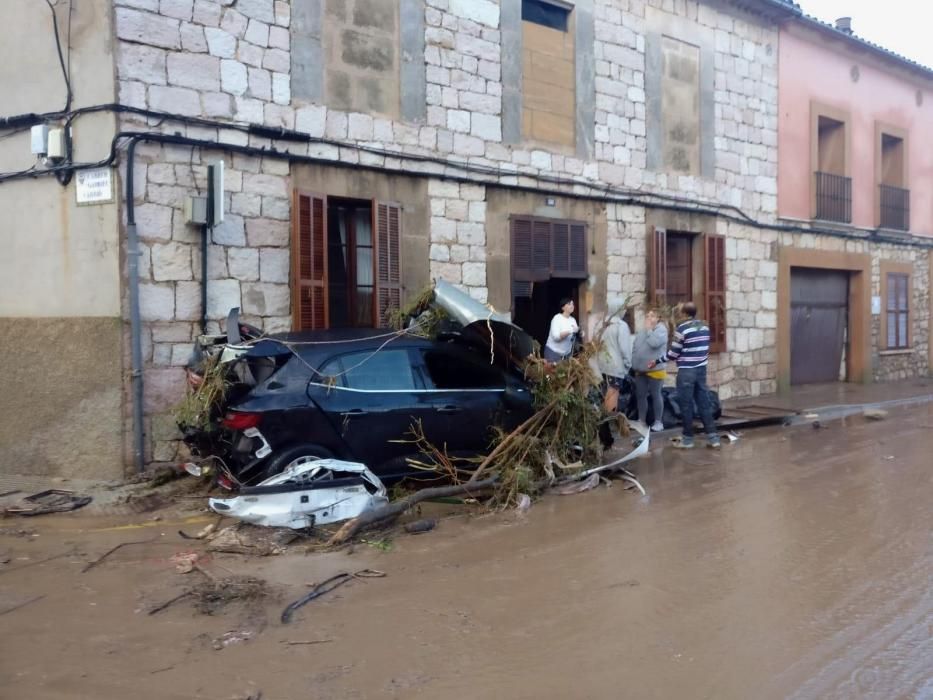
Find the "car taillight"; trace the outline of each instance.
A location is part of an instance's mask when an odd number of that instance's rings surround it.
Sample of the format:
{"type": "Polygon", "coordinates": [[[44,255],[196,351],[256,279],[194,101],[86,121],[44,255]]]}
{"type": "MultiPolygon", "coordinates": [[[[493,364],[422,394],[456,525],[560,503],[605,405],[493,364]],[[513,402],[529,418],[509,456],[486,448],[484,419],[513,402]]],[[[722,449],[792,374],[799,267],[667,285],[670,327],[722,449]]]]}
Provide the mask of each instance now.
{"type": "Polygon", "coordinates": [[[228,429],[237,430],[244,430],[258,426],[261,420],[262,415],[258,413],[236,412],[228,412],[222,421],[222,425],[228,429]]]}

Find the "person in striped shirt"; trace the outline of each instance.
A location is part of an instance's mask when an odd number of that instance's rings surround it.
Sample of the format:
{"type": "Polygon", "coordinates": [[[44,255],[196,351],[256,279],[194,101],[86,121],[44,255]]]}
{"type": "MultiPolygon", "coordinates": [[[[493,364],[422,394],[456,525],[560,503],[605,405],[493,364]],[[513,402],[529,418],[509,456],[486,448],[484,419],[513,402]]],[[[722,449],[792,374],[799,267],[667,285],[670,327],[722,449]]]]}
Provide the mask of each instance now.
{"type": "Polygon", "coordinates": [[[685,302],[681,308],[681,314],[684,319],[676,328],[672,345],[666,353],[651,364],[651,367],[670,361],[676,361],[678,370],[676,382],[678,401],[682,413],[683,431],[682,440],[676,446],[682,449],[690,449],[694,447],[694,432],[693,423],[695,402],[707,436],[707,446],[711,448],[720,448],[720,440],[715,427],[707,382],[707,370],[711,333],[706,322],[696,318],[697,308],[694,302],[685,302]]]}

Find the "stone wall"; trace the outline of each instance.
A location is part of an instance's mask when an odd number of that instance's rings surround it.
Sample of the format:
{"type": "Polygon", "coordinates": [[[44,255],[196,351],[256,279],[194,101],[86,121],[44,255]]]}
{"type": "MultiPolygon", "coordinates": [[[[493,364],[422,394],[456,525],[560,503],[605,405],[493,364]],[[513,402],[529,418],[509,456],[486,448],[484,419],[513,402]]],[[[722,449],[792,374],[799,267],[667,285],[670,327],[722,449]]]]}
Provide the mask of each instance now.
{"type": "MultiPolygon", "coordinates": [[[[181,146],[144,143],[138,147],[134,173],[135,218],[142,248],[139,264],[146,413],[151,441],[147,458],[159,461],[173,458],[177,449],[172,421],[164,415],[184,394],[184,370],[195,336],[201,332],[201,227],[185,223],[184,204],[187,196],[206,194],[208,164],[225,161],[225,221],[213,230],[208,247],[207,330],[216,333],[231,307],[241,307],[243,320],[271,332],[290,329],[290,187],[288,162],[274,157],[260,158],[181,146]]],[[[290,105],[290,4],[281,0],[239,0],[235,3],[208,0],[115,0],[116,62],[120,101],[125,105],[211,119],[294,128],[296,115],[290,105]]],[[[271,143],[234,130],[212,129],[124,114],[119,122],[122,129],[151,130],[238,145],[264,146],[271,143]]]]}
{"type": "Polygon", "coordinates": [[[930,323],[931,315],[930,276],[930,251],[887,244],[873,246],[872,267],[872,295],[884,298],[883,281],[880,269],[882,261],[904,263],[912,265],[911,282],[912,295],[909,339],[911,347],[905,351],[884,351],[885,340],[881,335],[881,315],[872,316],[872,345],[873,351],[872,364],[873,376],[876,381],[899,380],[925,376],[933,371],[929,364],[930,323]]]}
{"type": "Polygon", "coordinates": [[[488,294],[486,267],[487,250],[486,211],[486,188],[482,186],[430,180],[428,192],[431,199],[431,243],[430,254],[432,279],[441,279],[466,289],[472,297],[486,303],[488,294]]]}
{"type": "Polygon", "coordinates": [[[400,88],[399,6],[397,0],[327,0],[325,7],[323,28],[324,86],[326,103],[342,110],[394,116],[398,116],[400,88]]]}
{"type": "MultiPolygon", "coordinates": [[[[282,157],[243,157],[224,151],[223,143],[289,151],[293,156],[430,177],[427,189],[430,275],[461,286],[480,301],[489,299],[489,252],[508,231],[489,228],[486,212],[488,189],[497,185],[593,197],[594,207],[607,186],[742,208],[746,214],[766,222],[776,219],[777,29],[738,9],[688,0],[619,0],[592,2],[594,93],[592,160],[503,138],[503,13],[521,5],[510,0],[404,0],[395,21],[416,9],[423,18],[423,73],[411,87],[425,90],[423,119],[390,116],[419,113],[411,107],[385,109],[324,90],[312,101],[308,85],[293,86],[292,54],[313,55],[302,42],[322,40],[291,20],[296,8],[287,0],[115,0],[118,96],[122,104],[242,124],[255,123],[301,131],[309,142],[278,143],[233,129],[209,128],[122,114],[119,127],[162,131],[218,142],[216,151],[146,144],[139,147],[136,168],[136,218],[143,245],[141,264],[148,415],[158,416],[181,395],[184,363],[200,317],[200,231],[182,220],[185,197],[205,191],[207,164],[222,158],[226,164],[225,223],[213,233],[208,255],[208,315],[213,331],[231,306],[242,306],[245,320],[272,332],[290,326],[289,251],[291,167],[282,157]],[[649,161],[659,121],[651,118],[652,87],[664,78],[648,53],[658,32],[699,43],[699,167],[681,175],[649,161]],[[351,111],[362,103],[374,112],[351,111]]],[[[765,394],[776,390],[777,246],[831,247],[848,244],[839,239],[772,231],[720,221],[717,232],[727,236],[729,352],[713,360],[712,377],[724,398],[765,394]]],[[[635,204],[609,204],[607,213],[605,297],[596,301],[600,306],[645,293],[646,208],[635,204]]],[[[926,362],[904,356],[875,357],[876,377],[922,372],[926,362]]],[[[353,23],[358,10],[372,4],[359,0],[346,4],[309,0],[301,8],[330,12],[331,22],[353,23]]],[[[157,420],[155,458],[168,457],[171,429],[157,420]]],[[[400,51],[392,66],[402,77],[420,69],[421,61],[400,51]]],[[[331,36],[330,53],[346,58],[345,46],[331,36]]],[[[918,312],[917,343],[924,340],[918,312]]],[[[914,290],[920,295],[920,262],[914,290]]],[[[602,278],[592,288],[603,294],[602,278]]],[[[861,251],[869,244],[852,242],[861,251]]]]}

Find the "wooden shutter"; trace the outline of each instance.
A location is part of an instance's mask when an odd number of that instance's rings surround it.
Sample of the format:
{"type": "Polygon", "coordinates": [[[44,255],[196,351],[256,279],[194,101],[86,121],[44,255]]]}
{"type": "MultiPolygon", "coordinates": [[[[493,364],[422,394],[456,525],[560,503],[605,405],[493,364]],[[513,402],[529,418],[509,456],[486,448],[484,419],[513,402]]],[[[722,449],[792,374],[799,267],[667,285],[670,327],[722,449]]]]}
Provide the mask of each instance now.
{"type": "Polygon", "coordinates": [[[666,229],[653,227],[649,227],[647,246],[648,271],[647,298],[650,305],[662,305],[666,303],[667,287],[667,234],[666,229]]]}
{"type": "Polygon", "coordinates": [[[327,196],[295,191],[292,221],[292,243],[293,329],[297,331],[324,329],[328,327],[327,248],[327,196]]]}
{"type": "Polygon", "coordinates": [[[551,274],[555,277],[566,277],[570,269],[570,234],[569,225],[565,222],[553,222],[551,230],[551,274]]]}
{"type": "Polygon", "coordinates": [[[378,327],[385,325],[387,311],[400,309],[401,301],[400,257],[401,217],[401,209],[398,205],[374,201],[375,221],[375,268],[374,272],[376,301],[375,305],[377,316],[374,323],[378,327]]]}
{"type": "Polygon", "coordinates": [[[557,278],[565,278],[586,279],[588,270],[588,260],[586,244],[586,229],[585,224],[560,221],[556,221],[551,224],[551,276],[557,278]]]}
{"type": "Polygon", "coordinates": [[[532,265],[533,281],[540,281],[549,279],[551,275],[551,252],[552,225],[550,221],[539,219],[532,219],[532,265]]]}
{"type": "Polygon", "coordinates": [[[710,352],[726,352],[726,280],[725,257],[725,236],[713,234],[704,234],[705,261],[704,282],[705,316],[710,329],[711,340],[710,352]]]}
{"type": "Polygon", "coordinates": [[[580,224],[570,223],[570,239],[569,243],[570,251],[570,276],[581,279],[588,278],[588,262],[586,228],[585,224],[580,224]]]}
{"type": "Polygon", "coordinates": [[[532,298],[532,246],[531,219],[514,217],[510,221],[511,226],[510,237],[510,260],[513,298],[532,298]]]}

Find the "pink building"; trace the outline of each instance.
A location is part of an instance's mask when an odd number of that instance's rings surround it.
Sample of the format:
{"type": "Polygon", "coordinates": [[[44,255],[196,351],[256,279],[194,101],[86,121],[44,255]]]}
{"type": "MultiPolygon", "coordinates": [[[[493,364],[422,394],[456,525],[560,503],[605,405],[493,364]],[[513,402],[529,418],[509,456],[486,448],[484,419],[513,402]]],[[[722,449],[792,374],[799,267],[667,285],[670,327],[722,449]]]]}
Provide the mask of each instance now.
{"type": "Polygon", "coordinates": [[[798,14],[782,22],[779,35],[778,202],[779,226],[795,233],[781,237],[776,257],[778,262],[776,355],[778,387],[784,389],[796,384],[839,380],[866,381],[928,376],[933,365],[933,307],[930,290],[933,267],[933,71],[855,36],[846,17],[832,26],[798,14]]]}
{"type": "Polygon", "coordinates": [[[864,229],[904,230],[921,236],[933,236],[933,71],[855,37],[842,28],[832,27],[804,17],[785,23],[780,34],[779,80],[779,156],[778,213],[784,219],[833,221],[864,229]]]}

